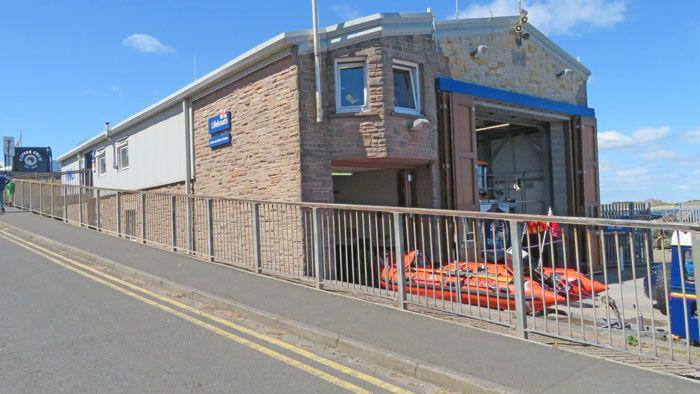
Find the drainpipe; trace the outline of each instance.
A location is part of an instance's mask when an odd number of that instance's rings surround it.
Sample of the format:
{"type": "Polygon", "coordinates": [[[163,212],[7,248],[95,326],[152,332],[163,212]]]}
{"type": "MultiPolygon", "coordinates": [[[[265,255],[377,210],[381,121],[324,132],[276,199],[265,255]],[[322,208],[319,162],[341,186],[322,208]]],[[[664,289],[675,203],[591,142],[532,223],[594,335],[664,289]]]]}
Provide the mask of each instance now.
{"type": "Polygon", "coordinates": [[[186,194],[191,194],[191,141],[190,136],[191,132],[190,123],[190,118],[189,103],[186,97],[182,102],[182,109],[184,118],[185,140],[185,170],[186,174],[185,179],[185,184],[186,194]]]}
{"type": "Polygon", "coordinates": [[[193,234],[193,230],[192,226],[193,222],[192,217],[192,209],[190,196],[192,192],[191,183],[191,125],[189,102],[188,97],[182,100],[182,108],[184,120],[185,140],[185,186],[187,198],[186,201],[186,214],[185,219],[187,231],[187,248],[190,252],[194,250],[193,234]]]}
{"type": "Polygon", "coordinates": [[[313,35],[314,56],[315,60],[314,64],[315,68],[316,99],[317,117],[317,123],[322,122],[323,118],[322,89],[321,81],[320,56],[319,31],[318,30],[318,13],[317,2],[316,0],[312,0],[313,35]]]}
{"type": "Polygon", "coordinates": [[[108,142],[111,146],[112,150],[112,155],[113,161],[112,165],[113,169],[117,169],[118,168],[117,163],[116,150],[115,143],[112,137],[112,133],[110,125],[110,122],[105,122],[105,137],[108,142]]]}

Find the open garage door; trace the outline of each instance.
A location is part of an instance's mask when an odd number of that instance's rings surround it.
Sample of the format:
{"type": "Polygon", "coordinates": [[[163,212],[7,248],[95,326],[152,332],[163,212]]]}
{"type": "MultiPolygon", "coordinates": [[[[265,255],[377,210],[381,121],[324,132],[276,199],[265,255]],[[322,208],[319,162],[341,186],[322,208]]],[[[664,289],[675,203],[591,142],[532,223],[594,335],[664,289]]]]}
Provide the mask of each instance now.
{"type": "Polygon", "coordinates": [[[479,211],[479,198],[476,179],[477,146],[475,128],[475,110],[473,97],[455,93],[449,94],[442,94],[442,107],[443,141],[441,154],[445,165],[443,170],[446,200],[446,207],[449,209],[479,211]]]}
{"type": "Polygon", "coordinates": [[[584,215],[588,217],[598,217],[600,210],[599,166],[598,159],[597,132],[596,118],[586,117],[580,117],[581,158],[583,197],[584,215]]]}

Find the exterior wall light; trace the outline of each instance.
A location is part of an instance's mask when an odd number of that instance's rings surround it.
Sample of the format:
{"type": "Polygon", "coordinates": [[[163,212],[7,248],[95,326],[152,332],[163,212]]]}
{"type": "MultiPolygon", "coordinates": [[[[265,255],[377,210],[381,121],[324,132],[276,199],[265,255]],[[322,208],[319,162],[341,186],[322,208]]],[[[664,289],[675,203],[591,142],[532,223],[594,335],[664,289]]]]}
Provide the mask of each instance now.
{"type": "Polygon", "coordinates": [[[556,74],[557,78],[562,78],[569,75],[573,74],[573,70],[568,68],[564,68],[566,69],[563,69],[556,74]]]}
{"type": "Polygon", "coordinates": [[[478,45],[478,46],[471,49],[470,54],[472,56],[477,58],[482,56],[486,54],[488,51],[488,46],[484,45],[478,45]]]}

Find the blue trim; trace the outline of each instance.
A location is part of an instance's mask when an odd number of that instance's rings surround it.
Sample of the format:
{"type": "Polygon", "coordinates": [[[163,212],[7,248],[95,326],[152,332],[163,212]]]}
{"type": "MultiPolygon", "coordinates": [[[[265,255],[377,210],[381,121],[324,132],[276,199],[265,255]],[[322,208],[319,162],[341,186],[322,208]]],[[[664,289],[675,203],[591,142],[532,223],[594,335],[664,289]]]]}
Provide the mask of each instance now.
{"type": "Polygon", "coordinates": [[[436,78],[436,86],[438,90],[443,91],[457,93],[504,102],[515,104],[527,107],[572,115],[595,117],[595,112],[593,108],[566,103],[513,92],[474,84],[447,78],[436,78]]]}

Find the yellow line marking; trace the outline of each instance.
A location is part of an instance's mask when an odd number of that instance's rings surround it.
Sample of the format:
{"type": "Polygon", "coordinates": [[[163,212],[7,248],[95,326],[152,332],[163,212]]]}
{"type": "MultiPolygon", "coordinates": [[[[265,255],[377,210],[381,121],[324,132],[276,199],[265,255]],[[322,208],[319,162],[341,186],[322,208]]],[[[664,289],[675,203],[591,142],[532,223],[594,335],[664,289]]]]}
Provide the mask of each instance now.
{"type": "Polygon", "coordinates": [[[260,333],[227,320],[192,307],[188,305],[151,291],[98,270],[94,268],[78,262],[44,248],[40,246],[0,230],[3,235],[8,236],[20,242],[24,243],[76,266],[89,271],[123,285],[139,291],[152,297],[208,319],[230,328],[275,345],[329,367],[394,393],[410,393],[402,388],[383,381],[377,378],[353,369],[341,364],[308,351],[304,349],[280,340],[260,333]]]}
{"type": "MultiPolygon", "coordinates": [[[[94,275],[87,273],[60,261],[49,255],[32,249],[20,241],[8,238],[8,234],[0,230],[6,240],[35,253],[62,267],[72,271],[87,278],[111,288],[123,294],[178,317],[200,327],[225,337],[299,369],[319,378],[352,392],[359,393],[368,393],[370,392],[347,381],[341,379],[266,347],[195,318],[144,297],[131,291],[118,286],[94,275]]],[[[29,245],[36,246],[33,244],[29,243],[29,245]]]]}

